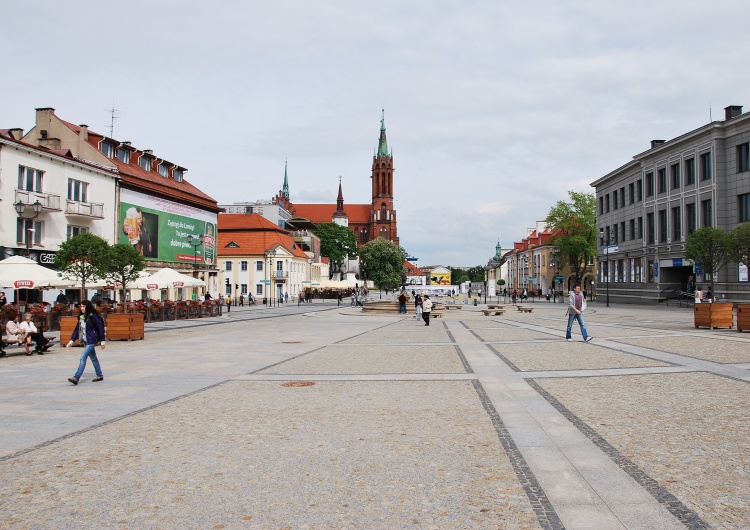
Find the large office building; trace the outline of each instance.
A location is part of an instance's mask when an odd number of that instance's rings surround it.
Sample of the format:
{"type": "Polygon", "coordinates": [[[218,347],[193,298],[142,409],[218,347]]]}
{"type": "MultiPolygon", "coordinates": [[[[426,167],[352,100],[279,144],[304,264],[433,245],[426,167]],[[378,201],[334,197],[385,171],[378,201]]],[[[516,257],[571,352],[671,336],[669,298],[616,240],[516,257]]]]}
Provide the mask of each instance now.
{"type": "MultiPolygon", "coordinates": [[[[700,227],[711,226],[727,231],[750,219],[750,113],[742,113],[742,106],[728,106],[723,121],[715,121],[670,140],[653,140],[649,149],[634,156],[633,160],[592,183],[596,191],[599,271],[598,278],[600,295],[607,290],[612,301],[623,303],[657,303],[692,285],[705,285],[711,279],[685,257],[685,244],[687,236],[700,227]]],[[[747,268],[737,263],[730,263],[714,277],[717,300],[750,300],[747,268]]]]}

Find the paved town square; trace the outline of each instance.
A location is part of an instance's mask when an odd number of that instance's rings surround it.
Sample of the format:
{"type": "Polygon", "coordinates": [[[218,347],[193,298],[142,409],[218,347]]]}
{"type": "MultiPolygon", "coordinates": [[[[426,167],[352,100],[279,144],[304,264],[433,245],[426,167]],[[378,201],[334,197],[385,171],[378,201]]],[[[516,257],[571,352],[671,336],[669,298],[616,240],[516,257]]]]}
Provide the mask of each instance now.
{"type": "Polygon", "coordinates": [[[731,330],[694,329],[692,308],[590,305],[585,319],[593,341],[584,343],[575,324],[572,342],[565,342],[565,304],[535,303],[529,315],[511,309],[501,316],[483,316],[481,304],[446,312],[427,327],[409,315],[364,316],[359,309],[319,302],[297,306],[236,308],[218,319],[149,324],[144,341],[110,342],[99,354],[105,381],[94,384],[90,363],[78,387],[68,384],[82,350],[54,347],[45,357],[14,355],[0,360],[0,520],[3,528],[531,528],[606,529],[750,528],[750,383],[750,335],[731,330]]]}

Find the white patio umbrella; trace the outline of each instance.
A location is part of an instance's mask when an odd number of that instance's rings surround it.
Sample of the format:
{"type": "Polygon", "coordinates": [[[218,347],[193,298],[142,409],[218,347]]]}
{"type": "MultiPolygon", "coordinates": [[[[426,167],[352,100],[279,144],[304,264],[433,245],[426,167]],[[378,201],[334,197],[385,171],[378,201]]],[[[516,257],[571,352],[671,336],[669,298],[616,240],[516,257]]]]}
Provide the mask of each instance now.
{"type": "Polygon", "coordinates": [[[20,256],[13,256],[0,261],[0,288],[26,289],[47,288],[63,288],[70,287],[73,282],[60,277],[57,272],[42,266],[30,259],[20,256]]]}
{"type": "Polygon", "coordinates": [[[183,274],[176,270],[169,268],[162,268],[150,276],[138,279],[129,288],[150,290],[155,289],[164,289],[182,287],[193,287],[206,286],[206,282],[202,280],[183,274]]]}
{"type": "MultiPolygon", "coordinates": [[[[121,284],[117,281],[113,286],[113,283],[104,279],[98,279],[87,282],[86,289],[96,289],[121,290],[121,284]]],[[[69,288],[80,289],[82,286],[80,281],[74,281],[69,288]]],[[[139,274],[139,279],[145,278],[151,276],[146,272],[142,270],[139,274]]],[[[126,285],[126,289],[140,289],[140,287],[135,287],[132,282],[126,285]]]]}

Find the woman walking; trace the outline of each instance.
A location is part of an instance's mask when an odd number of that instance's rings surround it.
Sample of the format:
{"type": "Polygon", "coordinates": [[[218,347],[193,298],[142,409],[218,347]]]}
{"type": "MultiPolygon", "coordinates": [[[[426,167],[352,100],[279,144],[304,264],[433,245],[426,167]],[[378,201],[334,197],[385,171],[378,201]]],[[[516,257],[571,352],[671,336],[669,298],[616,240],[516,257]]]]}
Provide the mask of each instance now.
{"type": "Polygon", "coordinates": [[[75,328],[67,347],[71,347],[76,339],[80,341],[85,345],[80,360],[78,369],[73,377],[67,378],[70,383],[77,385],[84,371],[87,360],[90,356],[97,377],[91,381],[96,382],[103,381],[103,374],[96,354],[95,347],[99,341],[103,350],[105,347],[105,331],[103,321],[96,310],[93,304],[88,300],[79,304],[81,312],[78,323],[75,328]]]}

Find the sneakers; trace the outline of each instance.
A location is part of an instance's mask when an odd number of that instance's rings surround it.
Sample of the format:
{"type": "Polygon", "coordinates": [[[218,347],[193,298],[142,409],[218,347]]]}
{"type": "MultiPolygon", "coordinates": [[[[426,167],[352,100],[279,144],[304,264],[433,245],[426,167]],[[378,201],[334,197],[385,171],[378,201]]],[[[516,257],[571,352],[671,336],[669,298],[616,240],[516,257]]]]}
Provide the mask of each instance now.
{"type": "Polygon", "coordinates": [[[92,379],[92,382],[98,382],[103,381],[104,378],[102,377],[98,377],[94,379],[92,379]]]}
{"type": "Polygon", "coordinates": [[[572,338],[567,338],[566,341],[571,342],[572,342],[572,338]]]}
{"type": "Polygon", "coordinates": [[[78,380],[72,377],[68,378],[68,381],[74,385],[76,385],[78,384],[78,380]]]}
{"type": "Polygon", "coordinates": [[[585,342],[590,342],[593,338],[592,336],[588,336],[585,340],[585,342]]]}

